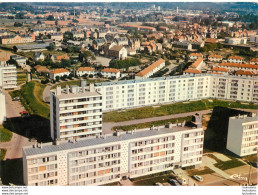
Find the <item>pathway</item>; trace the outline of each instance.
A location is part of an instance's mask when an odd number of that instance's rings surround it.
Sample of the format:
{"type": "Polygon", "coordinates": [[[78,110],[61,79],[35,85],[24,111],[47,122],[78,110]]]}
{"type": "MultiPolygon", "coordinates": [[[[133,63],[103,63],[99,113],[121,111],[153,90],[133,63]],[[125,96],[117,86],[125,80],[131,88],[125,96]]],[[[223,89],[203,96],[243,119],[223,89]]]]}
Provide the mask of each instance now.
{"type": "Polygon", "coordinates": [[[45,87],[45,88],[43,92],[43,96],[42,94],[43,97],[42,98],[44,102],[49,102],[50,100],[50,90],[53,85],[49,84],[45,87]]]}
{"type": "Polygon", "coordinates": [[[103,123],[103,133],[107,134],[112,133],[112,128],[116,126],[124,126],[137,124],[150,122],[162,120],[185,117],[193,115],[198,112],[199,113],[203,114],[207,114],[212,112],[212,110],[204,110],[200,111],[196,111],[192,112],[184,113],[169,115],[164,116],[156,117],[141,119],[134,120],[121,122],[113,123],[111,122],[103,123]]]}

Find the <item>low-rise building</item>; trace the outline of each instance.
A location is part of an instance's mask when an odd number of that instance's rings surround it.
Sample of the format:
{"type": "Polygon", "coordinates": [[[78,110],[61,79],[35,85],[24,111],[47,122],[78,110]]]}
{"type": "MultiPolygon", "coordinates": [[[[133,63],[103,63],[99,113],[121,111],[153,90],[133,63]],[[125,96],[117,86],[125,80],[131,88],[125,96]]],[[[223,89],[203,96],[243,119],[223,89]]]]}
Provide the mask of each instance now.
{"type": "Polygon", "coordinates": [[[228,74],[229,72],[226,68],[220,67],[214,67],[211,71],[213,72],[211,73],[219,74],[217,73],[222,74],[228,74]]]}
{"type": "Polygon", "coordinates": [[[101,75],[102,73],[103,77],[112,78],[110,77],[115,77],[116,79],[120,77],[121,75],[120,70],[113,68],[103,68],[105,69],[101,70],[101,75]]]}
{"type": "Polygon", "coordinates": [[[203,58],[199,58],[188,68],[196,69],[200,71],[202,67],[203,67],[205,63],[204,64],[203,58]]]}
{"type": "Polygon", "coordinates": [[[228,62],[233,63],[242,63],[243,62],[243,58],[239,56],[231,56],[228,58],[228,62]]]}
{"type": "Polygon", "coordinates": [[[200,53],[192,53],[189,55],[190,59],[195,59],[195,60],[199,58],[203,58],[203,55],[200,53]]]}
{"type": "Polygon", "coordinates": [[[231,45],[234,45],[247,44],[247,38],[245,37],[241,38],[225,38],[225,42],[231,45]]]}
{"type": "Polygon", "coordinates": [[[20,35],[9,35],[1,36],[0,39],[0,44],[10,44],[27,43],[34,42],[35,40],[35,35],[33,34],[22,34],[20,35]]]}
{"type": "Polygon", "coordinates": [[[135,75],[135,79],[144,79],[148,78],[161,69],[165,66],[165,61],[166,60],[160,59],[159,60],[155,62],[135,75]]]}
{"type": "Polygon", "coordinates": [[[49,74],[50,79],[56,80],[57,75],[59,78],[60,78],[65,75],[68,76],[69,76],[70,72],[67,70],[63,68],[58,68],[60,69],[55,69],[50,71],[49,74]]]}
{"type": "Polygon", "coordinates": [[[127,57],[127,50],[124,48],[126,47],[115,45],[111,47],[108,51],[108,52],[107,56],[110,57],[116,58],[122,60],[126,59],[127,57]]]}
{"type": "Polygon", "coordinates": [[[63,33],[59,32],[55,33],[50,34],[50,38],[55,41],[62,41],[63,39],[63,33]]]}
{"type": "Polygon", "coordinates": [[[220,55],[216,55],[212,54],[208,56],[208,59],[209,61],[213,61],[217,62],[222,61],[223,57],[220,55]]]}
{"type": "Polygon", "coordinates": [[[39,73],[49,73],[49,69],[43,66],[37,65],[33,68],[39,73]]]}
{"type": "Polygon", "coordinates": [[[258,65],[258,58],[254,58],[250,60],[250,64],[254,65],[258,65]]]}
{"type": "Polygon", "coordinates": [[[11,54],[10,59],[14,60],[19,64],[17,65],[23,68],[26,66],[26,57],[21,56],[17,55],[12,55],[11,54]]]}
{"type": "Polygon", "coordinates": [[[81,67],[77,69],[76,74],[78,76],[82,76],[86,74],[89,75],[95,75],[95,70],[93,68],[89,67],[81,67]]]}
{"type": "Polygon", "coordinates": [[[42,62],[45,58],[44,53],[42,52],[35,52],[34,55],[33,60],[36,61],[42,60],[42,62]]]}
{"type": "Polygon", "coordinates": [[[6,65],[4,66],[0,66],[0,88],[5,89],[13,89],[17,87],[17,71],[16,66],[12,65],[6,65]]]}
{"type": "Polygon", "coordinates": [[[85,36],[83,31],[78,31],[80,32],[74,31],[72,33],[73,38],[76,38],[79,39],[77,38],[84,39],[85,36]]]}
{"type": "Polygon", "coordinates": [[[226,148],[230,151],[241,157],[244,156],[255,154],[257,154],[258,148],[258,117],[254,114],[251,115],[253,116],[241,115],[229,118],[227,144],[226,148]]]}

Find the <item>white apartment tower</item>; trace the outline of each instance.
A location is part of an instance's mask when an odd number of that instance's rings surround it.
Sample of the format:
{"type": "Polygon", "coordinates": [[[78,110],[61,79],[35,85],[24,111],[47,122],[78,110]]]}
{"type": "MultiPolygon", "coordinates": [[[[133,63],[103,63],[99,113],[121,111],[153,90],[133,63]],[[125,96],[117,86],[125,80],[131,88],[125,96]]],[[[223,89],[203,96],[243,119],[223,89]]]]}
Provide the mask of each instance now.
{"type": "Polygon", "coordinates": [[[12,65],[8,65],[4,66],[0,66],[0,87],[2,87],[4,89],[13,89],[17,87],[17,73],[16,66],[12,65]]]}
{"type": "Polygon", "coordinates": [[[92,84],[88,87],[86,87],[86,83],[82,83],[82,88],[75,85],[70,87],[67,85],[65,89],[61,89],[61,87],[57,87],[56,90],[50,92],[50,110],[51,136],[53,140],[58,139],[65,139],[81,137],[93,136],[100,134],[102,131],[102,95],[95,91],[94,85],[92,84]]]}
{"type": "Polygon", "coordinates": [[[257,154],[258,148],[258,117],[254,114],[251,115],[253,116],[241,115],[234,117],[230,117],[229,120],[228,133],[227,144],[226,148],[240,157],[249,155],[253,154],[257,154]]]}
{"type": "Polygon", "coordinates": [[[202,163],[204,130],[199,126],[186,127],[184,122],[180,124],[170,124],[164,127],[153,127],[149,129],[135,130],[124,132],[116,132],[112,135],[83,138],[71,141],[64,140],[53,143],[39,144],[23,148],[23,165],[24,181],[25,185],[41,186],[42,185],[69,185],[73,186],[82,185],[101,185],[118,181],[125,177],[132,178],[172,170],[179,167],[198,166],[202,163]]]}

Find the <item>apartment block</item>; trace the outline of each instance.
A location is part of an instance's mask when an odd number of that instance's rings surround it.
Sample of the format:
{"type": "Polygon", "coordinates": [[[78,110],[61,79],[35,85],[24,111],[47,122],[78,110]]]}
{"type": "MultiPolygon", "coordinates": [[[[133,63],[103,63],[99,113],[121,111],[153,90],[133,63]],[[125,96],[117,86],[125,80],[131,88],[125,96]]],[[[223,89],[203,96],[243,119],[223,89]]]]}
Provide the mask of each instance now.
{"type": "Polygon", "coordinates": [[[189,74],[191,75],[186,75],[154,78],[131,80],[97,83],[95,85],[98,92],[102,94],[103,102],[103,111],[107,111],[114,110],[131,108],[161,104],[173,103],[177,102],[215,98],[226,100],[250,102],[258,103],[258,77],[254,76],[253,77],[245,76],[233,76],[213,74],[189,74]]]}
{"type": "Polygon", "coordinates": [[[5,96],[2,91],[2,89],[0,89],[0,111],[1,109],[0,116],[0,125],[3,124],[3,123],[6,119],[6,109],[5,100],[5,96]]]}
{"type": "Polygon", "coordinates": [[[124,132],[116,132],[113,134],[99,136],[95,138],[87,138],[75,139],[72,141],[57,141],[53,143],[39,144],[23,148],[23,165],[24,181],[25,185],[39,186],[44,185],[68,185],[73,186],[84,185],[88,186],[93,185],[102,185],[108,183],[119,181],[124,178],[133,178],[156,173],[175,169],[180,167],[195,166],[199,166],[202,161],[204,132],[202,128],[195,126],[187,127],[184,122],[180,124],[170,124],[164,127],[153,127],[149,129],[135,130],[124,132]]]}
{"type": "Polygon", "coordinates": [[[229,118],[228,135],[227,142],[227,146],[226,148],[240,157],[249,155],[253,154],[257,154],[258,148],[258,116],[254,114],[251,115],[253,116],[241,115],[229,118]]]}
{"type": "Polygon", "coordinates": [[[100,134],[102,131],[102,99],[101,94],[95,91],[93,83],[87,88],[84,83],[80,89],[77,85],[70,86],[72,87],[67,86],[64,90],[59,86],[54,90],[50,92],[50,104],[51,132],[51,136],[53,140],[58,139],[66,139],[80,137],[94,136],[100,134]]]}
{"type": "Polygon", "coordinates": [[[16,66],[12,65],[7,65],[5,66],[0,66],[0,87],[4,89],[13,89],[17,87],[17,73],[16,66]]]}

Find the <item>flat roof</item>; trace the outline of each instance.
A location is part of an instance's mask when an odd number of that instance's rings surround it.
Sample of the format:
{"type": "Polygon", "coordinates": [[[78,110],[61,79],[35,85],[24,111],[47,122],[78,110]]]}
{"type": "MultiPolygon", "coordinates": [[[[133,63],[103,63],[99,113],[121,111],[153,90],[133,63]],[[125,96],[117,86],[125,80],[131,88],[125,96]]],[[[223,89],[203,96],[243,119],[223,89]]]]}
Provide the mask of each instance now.
{"type": "Polygon", "coordinates": [[[165,128],[161,128],[158,131],[156,126],[153,130],[136,130],[136,132],[132,134],[131,135],[130,131],[126,132],[121,132],[120,136],[118,136],[111,134],[105,136],[105,138],[87,138],[77,139],[77,141],[73,143],[70,142],[66,140],[59,143],[59,145],[54,145],[52,142],[40,145],[43,147],[39,148],[34,148],[31,146],[24,147],[23,149],[25,156],[30,156],[47,153],[56,152],[66,150],[76,149],[93,146],[97,146],[114,142],[118,142],[135,139],[142,138],[147,138],[147,139],[153,136],[163,135],[180,131],[193,130],[202,130],[202,128],[193,128],[185,126],[184,127],[179,126],[173,127],[171,128],[173,129],[165,128]]]}
{"type": "Polygon", "coordinates": [[[241,115],[239,116],[230,117],[230,119],[235,120],[237,120],[241,122],[242,123],[254,122],[258,122],[258,115],[254,116],[241,115]]]}

